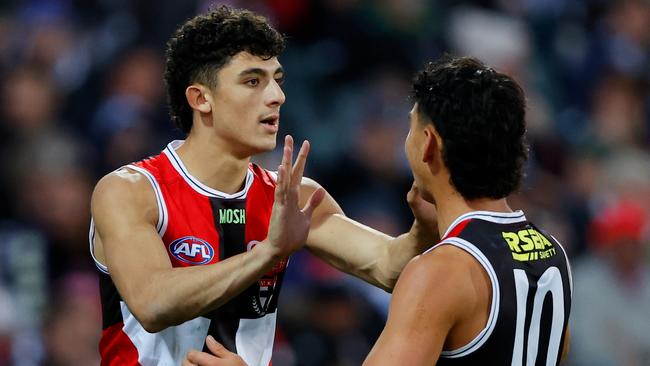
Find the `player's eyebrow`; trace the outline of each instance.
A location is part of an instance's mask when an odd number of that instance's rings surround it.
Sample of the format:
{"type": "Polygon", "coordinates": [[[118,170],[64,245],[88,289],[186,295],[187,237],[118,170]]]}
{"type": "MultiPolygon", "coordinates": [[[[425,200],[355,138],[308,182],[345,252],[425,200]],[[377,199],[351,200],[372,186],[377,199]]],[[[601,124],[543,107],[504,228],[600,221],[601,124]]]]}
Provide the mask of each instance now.
{"type": "MultiPolygon", "coordinates": [[[[253,75],[262,76],[266,76],[268,72],[264,69],[260,68],[248,68],[239,73],[239,77],[253,75]]],[[[284,75],[284,71],[282,67],[279,67],[274,71],[273,76],[279,73],[284,75]]]]}

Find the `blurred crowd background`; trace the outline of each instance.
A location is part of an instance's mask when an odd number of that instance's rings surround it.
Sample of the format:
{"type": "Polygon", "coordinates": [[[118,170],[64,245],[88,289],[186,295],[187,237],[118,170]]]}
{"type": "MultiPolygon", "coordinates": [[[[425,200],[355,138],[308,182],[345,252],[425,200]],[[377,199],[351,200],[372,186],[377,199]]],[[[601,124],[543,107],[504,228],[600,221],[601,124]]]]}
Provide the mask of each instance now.
{"type": "MultiPolygon", "coordinates": [[[[246,0],[224,2],[266,14],[290,40],[281,61],[286,69],[286,103],[282,110],[281,132],[313,142],[307,173],[328,188],[350,217],[395,235],[408,229],[413,218],[404,200],[412,180],[403,150],[411,104],[407,97],[414,71],[446,52],[477,57],[516,78],[526,90],[528,101],[528,134],[532,152],[521,192],[510,198],[511,206],[559,238],[570,255],[574,273],[574,300],[571,317],[572,341],[569,365],[650,365],[650,272],[648,231],[650,198],[650,0],[488,0],[466,1],[400,0],[246,0]]],[[[1,0],[0,11],[0,365],[99,365],[97,346],[101,325],[97,277],[88,249],[89,200],[94,184],[102,175],[124,164],[159,152],[169,140],[183,138],[168,120],[162,79],[164,43],[180,22],[215,5],[212,1],[92,0],[1,0]]],[[[328,267],[303,251],[293,257],[280,302],[280,318],[274,363],[279,366],[360,365],[382,328],[390,296],[328,267]]],[[[278,153],[270,153],[255,160],[266,167],[278,166],[278,153]]]]}

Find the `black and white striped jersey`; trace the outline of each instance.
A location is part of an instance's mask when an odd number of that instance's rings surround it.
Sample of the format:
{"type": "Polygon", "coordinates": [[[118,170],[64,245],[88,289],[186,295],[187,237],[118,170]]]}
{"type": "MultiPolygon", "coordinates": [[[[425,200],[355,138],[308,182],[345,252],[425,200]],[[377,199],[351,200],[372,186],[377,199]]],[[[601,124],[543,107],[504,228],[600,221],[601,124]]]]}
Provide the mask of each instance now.
{"type": "Polygon", "coordinates": [[[460,216],[449,228],[440,243],[429,250],[442,245],[452,245],[462,249],[474,257],[483,267],[489,276],[492,286],[492,300],[487,324],[471,342],[457,349],[443,351],[437,365],[559,365],[571,304],[572,282],[569,262],[564,250],[557,240],[528,221],[522,211],[507,213],[476,211],[460,216]]]}

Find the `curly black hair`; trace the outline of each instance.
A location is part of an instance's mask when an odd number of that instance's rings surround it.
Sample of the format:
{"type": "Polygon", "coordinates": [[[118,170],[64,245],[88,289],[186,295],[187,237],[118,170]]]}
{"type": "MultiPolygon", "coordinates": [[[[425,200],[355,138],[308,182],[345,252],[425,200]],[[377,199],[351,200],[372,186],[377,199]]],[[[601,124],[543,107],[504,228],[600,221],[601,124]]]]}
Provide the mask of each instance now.
{"type": "Polygon", "coordinates": [[[186,100],[185,89],[192,83],[201,83],[211,87],[216,85],[215,73],[230,61],[233,56],[242,51],[267,59],[277,56],[285,49],[285,38],[268,23],[267,19],[246,10],[221,6],[207,13],[191,18],[178,28],[167,44],[166,55],[166,66],[164,75],[171,118],[178,128],[188,134],[192,127],[192,110],[186,100]]]}
{"type": "Polygon", "coordinates": [[[490,198],[497,199],[505,197],[518,189],[522,178],[524,164],[528,157],[528,147],[525,137],[525,97],[522,89],[513,79],[488,67],[477,59],[466,57],[454,57],[447,55],[436,62],[428,63],[416,76],[413,83],[413,100],[417,102],[419,114],[426,123],[432,123],[442,139],[443,160],[450,173],[450,182],[465,199],[490,198]]]}

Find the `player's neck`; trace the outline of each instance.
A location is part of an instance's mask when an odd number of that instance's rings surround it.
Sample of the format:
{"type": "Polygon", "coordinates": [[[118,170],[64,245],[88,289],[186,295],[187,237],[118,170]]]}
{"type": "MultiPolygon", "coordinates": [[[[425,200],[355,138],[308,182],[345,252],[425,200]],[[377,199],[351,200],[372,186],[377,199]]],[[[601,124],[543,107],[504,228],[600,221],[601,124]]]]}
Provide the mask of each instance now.
{"type": "Polygon", "coordinates": [[[464,199],[453,187],[447,185],[434,194],[438,217],[438,227],[441,238],[452,223],[460,216],[470,212],[477,211],[508,212],[512,212],[512,209],[509,207],[505,198],[499,199],[484,198],[471,200],[464,199]]]}
{"type": "Polygon", "coordinates": [[[189,172],[192,175],[202,183],[211,188],[230,194],[235,193],[241,190],[244,184],[247,173],[250,157],[239,157],[227,149],[228,144],[224,141],[214,141],[216,137],[205,135],[194,134],[190,133],[183,144],[176,151],[178,155],[189,172]]]}

